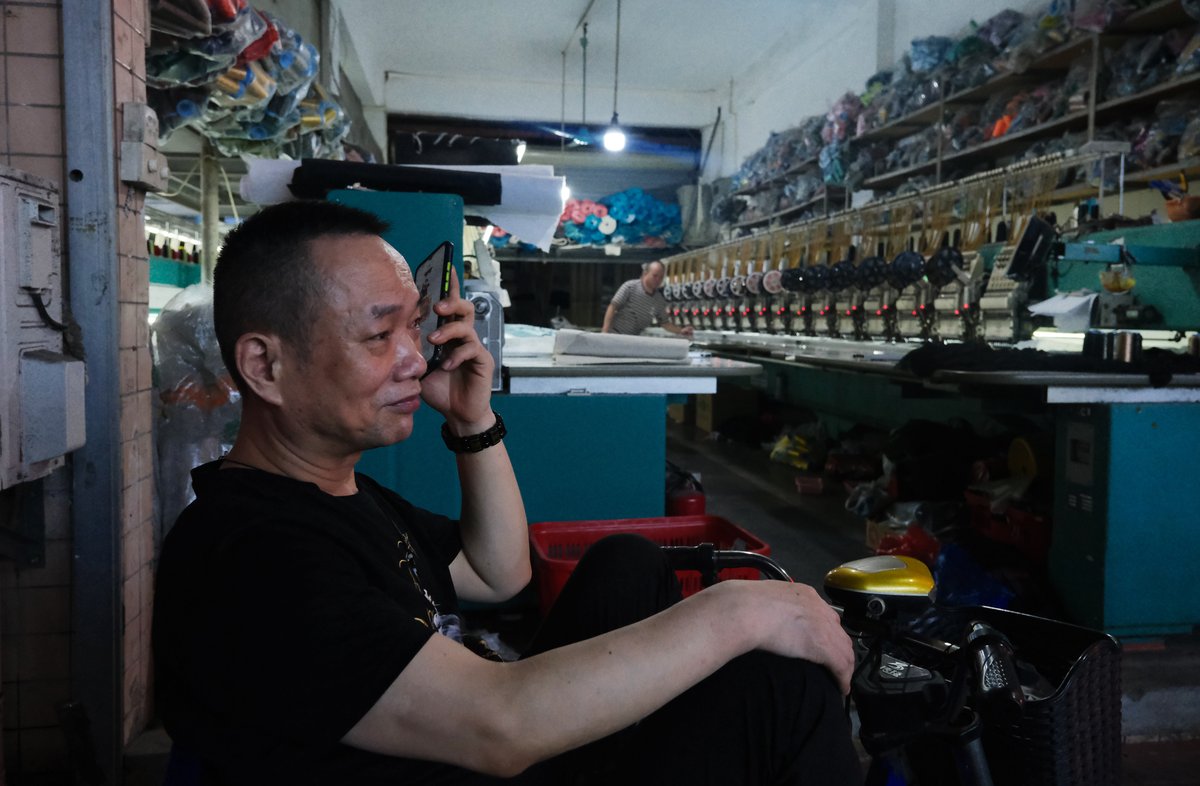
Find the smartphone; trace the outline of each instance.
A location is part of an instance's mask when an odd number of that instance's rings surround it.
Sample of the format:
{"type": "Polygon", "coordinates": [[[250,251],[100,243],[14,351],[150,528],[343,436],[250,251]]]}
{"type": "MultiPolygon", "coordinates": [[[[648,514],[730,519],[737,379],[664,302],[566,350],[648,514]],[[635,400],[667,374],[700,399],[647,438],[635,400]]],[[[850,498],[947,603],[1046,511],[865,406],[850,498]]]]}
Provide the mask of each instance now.
{"type": "Polygon", "coordinates": [[[422,353],[427,363],[426,376],[441,365],[446,349],[444,345],[432,345],[427,337],[446,322],[446,318],[435,313],[433,306],[450,295],[454,243],[447,241],[442,243],[417,266],[414,272],[414,281],[419,293],[418,307],[421,318],[420,328],[422,353]]]}

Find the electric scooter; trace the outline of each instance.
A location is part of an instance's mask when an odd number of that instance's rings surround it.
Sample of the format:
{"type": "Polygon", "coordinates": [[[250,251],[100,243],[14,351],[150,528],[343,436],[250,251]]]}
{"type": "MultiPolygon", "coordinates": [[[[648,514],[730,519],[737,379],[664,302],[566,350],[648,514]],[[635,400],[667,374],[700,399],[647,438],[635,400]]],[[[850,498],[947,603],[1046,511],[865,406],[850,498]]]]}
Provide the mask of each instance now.
{"type": "MultiPolygon", "coordinates": [[[[1073,784],[1118,784],[1120,776],[1120,655],[1116,640],[1102,633],[1055,620],[987,607],[949,607],[936,604],[934,579],[924,562],[905,556],[875,556],[848,562],[829,571],[824,580],[824,593],[841,612],[843,625],[855,641],[856,663],[850,694],[860,722],[859,739],[871,759],[866,786],[1069,786],[1073,784]]],[[[715,549],[710,543],[697,546],[663,547],[676,569],[700,571],[702,584],[712,584],[725,569],[755,568],[770,579],[791,580],[772,558],[752,552],[715,549]]]]}

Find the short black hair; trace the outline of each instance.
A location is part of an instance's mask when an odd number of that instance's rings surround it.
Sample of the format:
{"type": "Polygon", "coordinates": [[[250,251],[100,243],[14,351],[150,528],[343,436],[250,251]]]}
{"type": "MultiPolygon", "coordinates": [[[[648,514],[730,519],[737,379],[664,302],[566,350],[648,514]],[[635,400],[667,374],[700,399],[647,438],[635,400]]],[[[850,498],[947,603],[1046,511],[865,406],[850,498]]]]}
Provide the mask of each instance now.
{"type": "Polygon", "coordinates": [[[311,257],[311,242],[325,236],[383,235],[389,224],[369,212],[332,202],[309,200],[287,202],[267,207],[246,219],[226,235],[213,274],[213,315],[215,330],[224,363],[241,392],[248,392],[236,367],[235,348],[238,339],[247,332],[259,331],[277,336],[304,357],[310,342],[310,327],[317,318],[325,287],[322,273],[311,257]]]}

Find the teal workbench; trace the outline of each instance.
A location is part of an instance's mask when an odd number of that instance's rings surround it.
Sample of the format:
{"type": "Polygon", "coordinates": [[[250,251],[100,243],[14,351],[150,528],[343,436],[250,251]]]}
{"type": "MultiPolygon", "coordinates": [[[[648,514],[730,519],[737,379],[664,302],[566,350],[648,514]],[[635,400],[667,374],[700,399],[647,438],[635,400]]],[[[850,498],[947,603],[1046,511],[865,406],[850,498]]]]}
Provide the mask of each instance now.
{"type": "Polygon", "coordinates": [[[925,379],[896,370],[894,356],[903,355],[904,347],[881,347],[886,356],[872,362],[859,344],[858,359],[850,359],[851,343],[817,340],[809,340],[804,349],[762,354],[749,345],[721,350],[725,356],[757,361],[765,371],[750,382],[775,399],[811,408],[835,431],[853,422],[889,429],[916,418],[945,422],[959,418],[978,427],[989,420],[1028,419],[1052,430],[1055,436],[1053,533],[1048,562],[1048,576],[1070,621],[1122,636],[1188,633],[1200,624],[1200,583],[1194,580],[1200,560],[1200,484],[1193,478],[1200,447],[1200,375],[1177,375],[1167,387],[1151,388],[1142,376],[1129,375],[1031,372],[937,372],[925,379]]]}

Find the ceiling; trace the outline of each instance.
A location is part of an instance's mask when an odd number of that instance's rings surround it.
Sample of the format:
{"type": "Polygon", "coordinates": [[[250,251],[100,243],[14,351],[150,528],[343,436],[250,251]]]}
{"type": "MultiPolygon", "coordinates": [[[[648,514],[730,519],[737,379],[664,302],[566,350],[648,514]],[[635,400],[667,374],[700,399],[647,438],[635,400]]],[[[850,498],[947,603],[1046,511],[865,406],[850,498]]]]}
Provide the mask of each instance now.
{"type": "Polygon", "coordinates": [[[833,0],[620,0],[619,62],[617,58],[617,0],[391,0],[339,0],[347,44],[390,115],[389,131],[427,129],[441,117],[447,131],[458,130],[463,117],[479,123],[478,136],[488,136],[486,123],[508,123],[513,130],[496,130],[495,137],[517,135],[531,143],[526,162],[550,164],[567,179],[574,195],[594,199],[631,187],[643,188],[661,199],[671,199],[677,186],[694,181],[703,155],[699,128],[711,125],[731,82],[780,47],[813,34],[812,18],[822,7],[837,8],[833,0]],[[613,112],[615,76],[622,122],[641,131],[630,135],[630,148],[620,158],[604,154],[594,142],[613,112]],[[704,106],[683,120],[667,108],[682,104],[704,106]],[[583,106],[584,47],[580,44],[586,22],[586,101],[583,106]],[[679,128],[683,132],[667,137],[655,133],[655,125],[679,128]],[[545,131],[567,137],[562,149],[556,136],[547,141],[545,131]],[[419,116],[405,126],[406,116],[419,116]]]}
{"type": "MultiPolygon", "coordinates": [[[[339,0],[345,26],[367,75],[392,73],[559,85],[562,79],[564,49],[567,53],[568,80],[575,85],[582,79],[581,20],[588,21],[588,77],[590,85],[612,86],[616,36],[617,0],[369,0],[339,0]]],[[[812,26],[815,17],[844,3],[832,0],[621,0],[619,88],[688,91],[719,91],[776,46],[812,26]]],[[[607,119],[612,104],[589,108],[589,120],[607,119]]],[[[454,114],[455,96],[446,95],[446,114],[454,114]]],[[[521,119],[556,120],[558,116],[521,119]]]]}
{"type": "MultiPolygon", "coordinates": [[[[614,158],[593,147],[547,144],[544,132],[556,133],[563,127],[575,139],[603,126],[612,112],[617,0],[336,0],[342,22],[341,56],[361,78],[360,100],[388,112],[392,134],[411,116],[419,117],[416,128],[436,128],[441,117],[448,128],[476,121],[482,137],[506,123],[493,136],[531,139],[525,162],[553,165],[579,197],[595,198],[635,185],[665,199],[679,184],[693,182],[702,153],[699,129],[716,119],[705,109],[702,120],[655,131],[657,113],[634,107],[622,112],[622,122],[646,130],[625,155],[614,158]],[[473,85],[487,92],[489,85],[502,84],[517,92],[543,92],[545,111],[523,110],[511,101],[495,100],[494,116],[486,122],[465,103],[462,89],[436,89],[441,85],[473,85]],[[434,88],[422,92],[424,104],[415,112],[388,90],[389,80],[425,81],[434,88]],[[583,50],[579,41],[587,22],[588,107],[582,115],[583,50]],[[565,106],[566,86],[570,86],[573,106],[565,106]]],[[[864,0],[621,0],[619,95],[641,91],[666,105],[673,96],[707,94],[707,107],[719,106],[731,82],[781,49],[820,35],[815,19],[864,0]]],[[[176,177],[174,200],[186,214],[199,208],[199,180],[195,168],[199,137],[187,132],[172,137],[166,151],[176,177]]],[[[260,7],[296,14],[305,4],[288,0],[260,0],[260,7]]],[[[231,178],[234,195],[244,165],[236,159],[224,159],[221,166],[231,178]]],[[[222,187],[222,213],[228,212],[229,195],[222,187]]]]}

